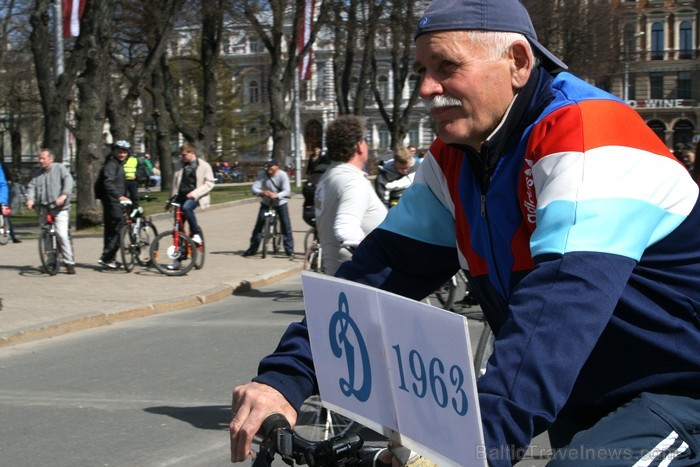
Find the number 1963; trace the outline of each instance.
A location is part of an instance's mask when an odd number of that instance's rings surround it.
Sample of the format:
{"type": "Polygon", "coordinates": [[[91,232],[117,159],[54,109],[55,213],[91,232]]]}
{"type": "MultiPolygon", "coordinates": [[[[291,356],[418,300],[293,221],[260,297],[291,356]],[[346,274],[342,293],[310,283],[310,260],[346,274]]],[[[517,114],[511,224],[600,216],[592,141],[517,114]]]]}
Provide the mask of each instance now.
{"type": "MultiPolygon", "coordinates": [[[[460,416],[464,416],[468,410],[468,399],[463,388],[464,380],[464,374],[459,366],[454,365],[449,368],[449,374],[445,375],[445,366],[439,358],[431,358],[427,369],[423,358],[417,350],[411,350],[408,354],[408,365],[413,381],[411,385],[412,391],[415,396],[422,399],[426,397],[429,388],[434,400],[440,407],[445,408],[451,402],[452,409],[460,416]],[[445,376],[449,376],[449,387],[445,380],[445,376]]],[[[398,366],[400,381],[399,389],[407,392],[411,392],[407,386],[406,376],[404,372],[404,359],[399,345],[394,345],[398,366]]]]}

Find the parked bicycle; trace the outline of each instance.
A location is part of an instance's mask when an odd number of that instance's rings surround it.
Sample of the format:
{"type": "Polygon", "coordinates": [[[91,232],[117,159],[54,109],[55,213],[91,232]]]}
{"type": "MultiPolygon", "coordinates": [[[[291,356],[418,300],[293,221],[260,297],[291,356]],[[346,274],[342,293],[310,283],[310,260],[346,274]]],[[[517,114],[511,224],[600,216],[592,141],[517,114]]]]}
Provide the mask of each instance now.
{"type": "Polygon", "coordinates": [[[3,205],[0,209],[0,245],[4,245],[8,243],[11,237],[9,230],[9,217],[12,211],[9,206],[5,206],[3,205]]]}
{"type": "Polygon", "coordinates": [[[378,462],[378,456],[385,448],[377,446],[371,446],[365,447],[363,438],[357,433],[351,432],[325,440],[314,442],[302,437],[294,430],[290,426],[286,419],[278,413],[273,413],[266,418],[262,425],[260,432],[262,439],[260,443],[259,451],[253,463],[253,467],[270,467],[276,456],[280,456],[284,462],[291,465],[328,466],[381,466],[390,465],[378,462]]]}
{"type": "Polygon", "coordinates": [[[262,258],[265,258],[269,249],[271,248],[273,253],[277,254],[284,250],[284,236],[282,232],[276,206],[271,202],[268,207],[267,212],[265,212],[265,220],[262,233],[263,234],[262,243],[262,258]]]}
{"type": "Polygon", "coordinates": [[[62,260],[60,244],[60,240],[57,233],[54,221],[57,210],[55,203],[36,205],[37,211],[39,214],[40,219],[44,219],[41,225],[38,243],[39,254],[43,269],[47,273],[52,276],[57,274],[62,260]]]}
{"type": "MultiPolygon", "coordinates": [[[[131,272],[137,262],[140,266],[148,266],[151,261],[150,247],[158,235],[157,230],[150,218],[145,218],[143,207],[140,206],[132,210],[133,205],[130,200],[120,201],[125,222],[119,233],[122,264],[126,272],[131,272]]],[[[143,199],[149,201],[156,198],[144,197],[143,199]]]]}
{"type": "Polygon", "coordinates": [[[179,276],[188,273],[192,268],[199,269],[203,268],[205,257],[205,241],[203,233],[200,231],[201,243],[194,242],[191,237],[192,233],[187,235],[184,228],[185,218],[181,205],[172,198],[166,205],[166,209],[173,211],[173,228],[157,235],[150,248],[150,259],[155,268],[160,272],[169,276],[179,276]]]}

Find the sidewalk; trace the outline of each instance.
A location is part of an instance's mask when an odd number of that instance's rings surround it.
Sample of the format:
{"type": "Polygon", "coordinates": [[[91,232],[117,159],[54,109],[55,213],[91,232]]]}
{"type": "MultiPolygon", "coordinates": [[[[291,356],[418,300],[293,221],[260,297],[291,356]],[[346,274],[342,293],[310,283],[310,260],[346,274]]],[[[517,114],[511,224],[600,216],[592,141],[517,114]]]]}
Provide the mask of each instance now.
{"type": "MultiPolygon", "coordinates": [[[[203,269],[190,271],[186,276],[168,277],[151,268],[136,267],[132,272],[102,270],[96,263],[102,251],[102,234],[73,236],[77,275],[68,276],[63,268],[53,277],[40,272],[40,262],[36,239],[21,236],[23,229],[17,229],[23,243],[0,246],[0,298],[2,302],[0,313],[0,346],[35,340],[124,320],[182,309],[219,300],[232,294],[246,291],[300,272],[303,264],[303,240],[308,226],[302,219],[302,196],[290,199],[289,206],[295,241],[295,257],[292,261],[283,255],[269,255],[263,260],[260,255],[246,258],[240,255],[247,248],[259,206],[259,200],[254,198],[213,206],[204,211],[198,210],[196,214],[205,234],[207,252],[203,269]]],[[[153,220],[159,232],[172,227],[172,216],[158,214],[153,220]]]]}

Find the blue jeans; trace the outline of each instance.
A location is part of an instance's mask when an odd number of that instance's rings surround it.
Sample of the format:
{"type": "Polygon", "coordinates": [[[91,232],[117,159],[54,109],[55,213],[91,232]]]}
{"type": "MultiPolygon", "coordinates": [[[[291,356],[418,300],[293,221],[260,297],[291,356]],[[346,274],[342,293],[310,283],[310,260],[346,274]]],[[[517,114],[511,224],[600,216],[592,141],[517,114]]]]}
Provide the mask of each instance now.
{"type": "MultiPolygon", "coordinates": [[[[284,236],[284,248],[287,255],[293,254],[294,250],[294,245],[291,224],[287,204],[285,203],[276,208],[280,223],[282,232],[284,236]]],[[[257,252],[261,241],[263,237],[262,231],[264,226],[265,218],[265,214],[268,210],[268,206],[262,203],[261,202],[256,223],[251,237],[249,251],[252,252],[257,252]]]]}
{"type": "Polygon", "coordinates": [[[700,398],[687,396],[662,394],[643,393],[601,419],[591,427],[575,434],[568,444],[555,453],[548,467],[615,466],[657,466],[660,462],[672,460],[668,466],[700,466],[700,398]]]}
{"type": "Polygon", "coordinates": [[[184,215],[190,228],[191,235],[197,234],[201,234],[200,230],[194,210],[199,206],[198,201],[190,198],[188,198],[181,204],[184,215]]]}

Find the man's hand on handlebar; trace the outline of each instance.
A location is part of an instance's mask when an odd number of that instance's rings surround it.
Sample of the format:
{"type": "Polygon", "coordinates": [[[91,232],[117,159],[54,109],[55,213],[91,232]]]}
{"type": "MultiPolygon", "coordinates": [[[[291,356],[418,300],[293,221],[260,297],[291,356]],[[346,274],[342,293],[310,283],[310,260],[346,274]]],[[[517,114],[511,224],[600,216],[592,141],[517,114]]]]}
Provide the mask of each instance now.
{"type": "Polygon", "coordinates": [[[289,421],[291,426],[295,425],[297,417],[297,412],[289,403],[282,394],[272,387],[257,382],[253,382],[233,388],[232,412],[233,416],[230,424],[231,462],[242,462],[248,457],[255,434],[257,433],[266,417],[271,413],[276,412],[281,414],[289,421]]]}

